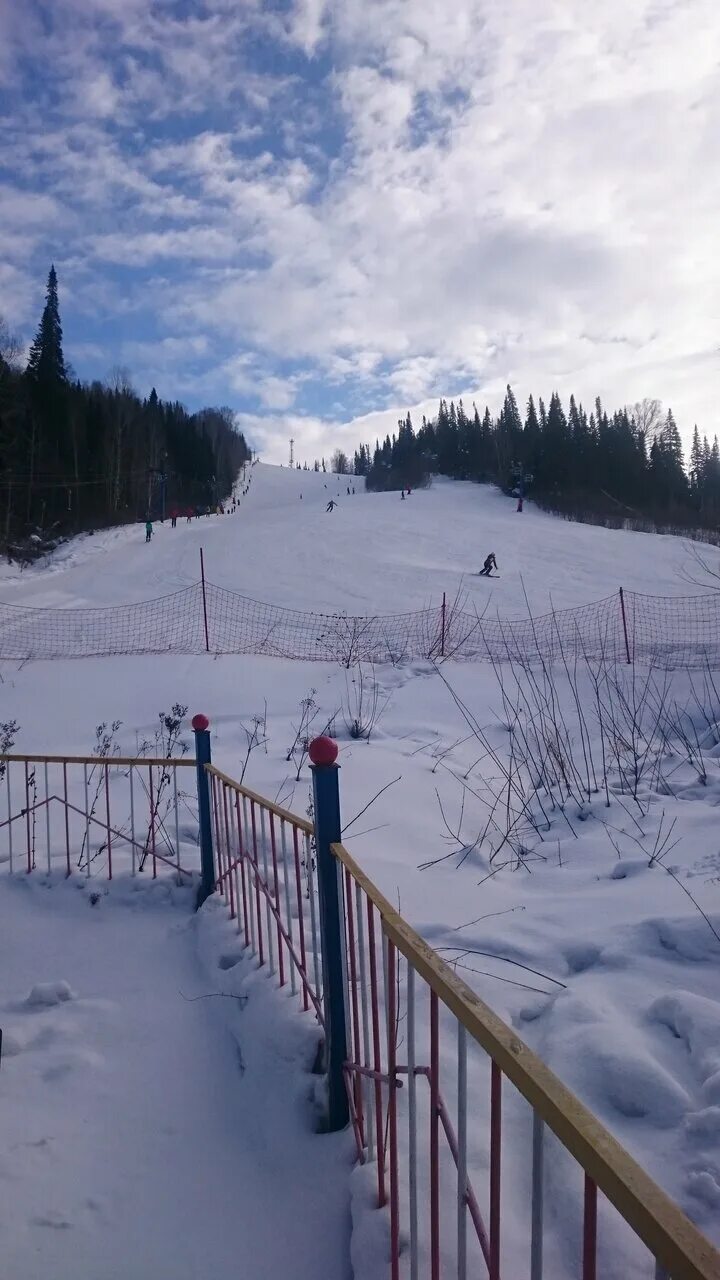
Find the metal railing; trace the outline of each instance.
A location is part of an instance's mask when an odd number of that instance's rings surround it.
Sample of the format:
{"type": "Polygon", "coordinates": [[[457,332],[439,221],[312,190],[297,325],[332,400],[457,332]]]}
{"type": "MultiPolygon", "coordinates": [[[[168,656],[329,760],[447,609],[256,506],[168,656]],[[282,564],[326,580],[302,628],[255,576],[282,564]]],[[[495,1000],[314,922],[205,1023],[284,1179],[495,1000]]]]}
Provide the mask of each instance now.
{"type": "Polygon", "coordinates": [[[549,1280],[656,1276],[656,1280],[719,1280],[720,1254],[577,1098],[405,921],[342,845],[336,747],[325,738],[311,745],[314,823],[273,803],[212,766],[207,718],[195,717],[196,759],[0,755],[0,858],[11,872],[58,871],[65,875],[172,874],[181,881],[196,877],[200,841],[202,878],[199,902],[213,890],[222,898],[249,955],[292,992],[318,1021],[327,1067],[329,1128],[352,1124],[359,1161],[371,1174],[391,1280],[479,1276],[549,1280]],[[197,796],[181,787],[188,768],[196,770],[197,796]]]}
{"type": "Polygon", "coordinates": [[[390,1280],[525,1276],[535,1280],[653,1277],[657,1280],[719,1280],[720,1254],[601,1124],[524,1043],[411,928],[365,874],[339,839],[326,843],[327,831],[340,828],[336,768],[326,760],[313,766],[315,826],[241,786],[211,766],[216,882],[248,951],[284,985],[289,981],[317,1018],[324,1036],[332,1113],[333,1041],[342,1044],[341,1076],[359,1161],[373,1172],[375,1200],[383,1219],[390,1280]],[[339,951],[327,936],[334,901],[342,924],[339,951]],[[338,978],[344,997],[339,1027],[331,987],[338,978]]]}
{"type": "Polygon", "coordinates": [[[85,876],[111,879],[120,871],[136,875],[147,871],[154,878],[171,870],[179,880],[190,879],[197,870],[197,809],[195,789],[185,790],[181,781],[195,767],[194,759],[182,758],[72,756],[0,754],[0,863],[5,862],[9,871],[79,873],[85,876]]]}
{"type": "Polygon", "coordinates": [[[257,957],[259,965],[267,964],[271,974],[277,974],[280,987],[289,982],[294,995],[300,986],[304,1010],[312,1008],[324,1028],[317,872],[313,843],[314,825],[239,784],[210,764],[205,767],[210,780],[212,821],[215,853],[215,883],[251,954],[257,957]]]}

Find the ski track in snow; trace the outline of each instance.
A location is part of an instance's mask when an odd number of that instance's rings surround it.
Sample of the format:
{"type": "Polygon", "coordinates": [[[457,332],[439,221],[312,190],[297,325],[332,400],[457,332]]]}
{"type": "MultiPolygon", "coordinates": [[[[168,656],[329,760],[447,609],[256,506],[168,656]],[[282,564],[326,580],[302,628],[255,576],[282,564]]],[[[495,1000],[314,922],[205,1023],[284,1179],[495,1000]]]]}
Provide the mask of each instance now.
{"type": "MultiPolygon", "coordinates": [[[[710,1236],[720,1242],[720,944],[678,883],[637,849],[632,821],[612,796],[609,812],[596,803],[575,837],[557,820],[528,871],[505,871],[487,880],[487,853],[475,849],[459,867],[455,856],[422,873],[418,865],[452,852],[435,791],[452,823],[459,819],[463,777],[481,782],[489,768],[446,689],[427,663],[375,669],[385,710],[370,744],[350,741],[343,714],[354,698],[353,674],[329,664],[168,655],[2,666],[2,718],[21,722],[16,750],[87,752],[98,722],[122,719],[119,742],[125,752],[153,731],[157,713],[179,700],[211,716],[214,761],[238,777],[246,742],[243,726],[267,704],[268,746],[251,754],[245,782],[303,814],[308,805],[309,771],[297,783],[286,758],[302,698],[315,689],[318,730],[331,718],[341,746],[343,812],[347,822],[390,780],[400,778],[347,833],[350,850],[432,946],[495,952],[461,974],[535,1048],[710,1236]],[[601,824],[607,817],[620,831],[620,859],[601,824]],[[564,988],[508,965],[511,959],[563,982],[564,988]],[[540,988],[532,992],[507,984],[508,977],[540,988]]],[[[256,1197],[259,1186],[286,1202],[316,1174],[322,1197],[331,1183],[331,1246],[346,1250],[348,1146],[309,1136],[313,1023],[291,1014],[263,979],[251,981],[249,1005],[237,1018],[229,1000],[178,1003],[178,988],[250,982],[240,968],[216,969],[224,926],[212,906],[194,927],[183,905],[102,901],[95,910],[79,892],[0,883],[0,900],[11,925],[3,934],[3,1030],[18,1047],[0,1072],[0,1096],[11,1098],[15,1146],[2,1171],[13,1189],[4,1211],[20,1278],[83,1274],[40,1265],[71,1238],[108,1255],[96,1276],[226,1276],[242,1252],[241,1205],[248,1202],[260,1249],[276,1262],[285,1239],[256,1197]],[[100,1189],[88,1194],[103,1210],[84,1208],[64,1172],[69,1150],[100,1189]],[[142,1250],[141,1227],[148,1232],[152,1270],[115,1267],[122,1246],[142,1250]],[[21,1003],[39,983],[68,982],[72,997],[54,1004],[52,987],[28,1009],[21,1003]],[[145,1143],[150,1099],[176,1133],[145,1143]],[[271,1146],[281,1123],[290,1125],[291,1166],[284,1172],[271,1146]],[[179,1238],[178,1270],[162,1271],[160,1241],[179,1238]],[[189,1207],[200,1180],[177,1153],[201,1152],[201,1204],[189,1207]],[[216,1083],[193,1112],[206,1070],[216,1083]],[[46,1020],[48,1042],[35,1044],[33,1025],[46,1020]],[[210,1239],[212,1266],[191,1253],[210,1239]],[[248,1066],[239,1076],[236,1031],[248,1066]],[[259,1160],[258,1187],[246,1186],[259,1160]],[[250,1048],[259,1037],[256,1075],[250,1048]],[[197,969],[196,941],[206,970],[197,969]]],[[[681,539],[610,531],[559,521],[483,487],[441,482],[401,503],[398,494],[346,496],[343,480],[259,465],[238,514],[160,527],[148,548],[140,525],[83,538],[60,549],[47,565],[0,575],[0,594],[10,602],[68,607],[143,600],[196,582],[202,544],[209,579],[250,596],[301,609],[394,612],[435,603],[459,589],[511,617],[543,610],[586,603],[625,588],[666,595],[693,594],[691,556],[681,539]],[[497,553],[501,579],[491,584],[471,576],[491,549],[497,553]],[[339,492],[339,508],[326,516],[325,503],[339,492]]],[[[720,773],[711,749],[705,786],[685,764],[674,776],[675,795],[650,797],[649,845],[663,811],[681,839],[668,864],[720,931],[720,856],[716,834],[720,773]]],[[[443,672],[500,748],[505,740],[498,687],[488,666],[447,663],[443,672]]],[[[378,1275],[363,1177],[353,1173],[355,1280],[378,1275]]],[[[548,1247],[553,1276],[576,1274],[579,1226],[571,1210],[548,1247]]],[[[475,1171],[481,1185],[486,1167],[487,1097],[473,1098],[475,1171]]],[[[503,1161],[522,1178],[527,1156],[509,1129],[503,1161]]],[[[462,839],[471,845],[485,819],[469,798],[464,811],[462,839]]],[[[560,1165],[554,1173],[556,1195],[577,1195],[577,1171],[560,1165]]],[[[686,675],[673,676],[673,695],[682,704],[691,692],[686,675]]],[[[527,1271],[527,1257],[518,1244],[508,1274],[527,1271]]],[[[633,1257],[608,1275],[645,1274],[633,1257]]],[[[316,1257],[314,1274],[343,1274],[316,1257]]],[[[603,1223],[604,1249],[615,1240],[613,1223],[603,1223]]],[[[303,1204],[297,1216],[312,1221],[313,1206],[303,1204]]]]}

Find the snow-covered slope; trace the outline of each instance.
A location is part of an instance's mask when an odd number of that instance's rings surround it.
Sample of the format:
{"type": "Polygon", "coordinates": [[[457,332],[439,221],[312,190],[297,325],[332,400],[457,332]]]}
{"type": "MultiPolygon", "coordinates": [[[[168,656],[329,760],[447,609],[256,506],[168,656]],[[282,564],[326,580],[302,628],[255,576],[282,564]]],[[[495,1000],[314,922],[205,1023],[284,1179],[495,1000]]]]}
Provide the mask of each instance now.
{"type": "MultiPolygon", "coordinates": [[[[291,607],[374,613],[400,612],[438,603],[444,590],[451,599],[460,587],[469,601],[506,617],[526,614],[525,592],[534,613],[586,603],[625,589],[661,595],[692,595],[700,589],[687,580],[698,571],[683,539],[596,528],[556,519],[527,503],[521,515],[513,502],[492,487],[440,480],[402,502],[399,494],[366,494],[358,481],[355,496],[346,494],[353,479],[260,465],[252,467],[250,489],[233,514],[156,525],[152,544],[145,546],[143,525],[95,533],[61,548],[49,564],[19,573],[5,569],[0,581],[2,597],[11,602],[69,607],[130,602],[165,595],[200,579],[199,550],[202,545],[209,580],[255,598],[291,607]],[[490,583],[474,576],[490,550],[496,553],[501,577],[490,583]],[[325,513],[330,497],[339,503],[335,511],[325,513]]],[[[719,553],[711,548],[707,554],[720,563],[719,553]]]]}
{"type": "MultiPolygon", "coordinates": [[[[490,862],[490,847],[475,843],[485,823],[494,770],[441,678],[426,663],[375,669],[382,716],[370,743],[351,741],[346,726],[358,691],[352,674],[329,664],[285,663],[269,659],[166,656],[2,665],[1,718],[19,720],[18,751],[88,751],[98,722],[120,719],[119,744],[132,753],[137,735],[151,736],[158,712],[179,701],[211,716],[214,759],[236,777],[247,749],[246,727],[254,714],[267,715],[267,748],[251,752],[245,781],[302,813],[308,804],[308,770],[297,780],[286,758],[303,698],[313,697],[316,731],[332,720],[341,743],[342,795],[348,842],[356,857],[405,916],[437,947],[491,952],[504,959],[464,959],[463,976],[535,1047],[706,1231],[720,1241],[720,1004],[718,992],[720,901],[717,805],[720,801],[719,749],[709,746],[705,781],[678,755],[668,766],[672,785],[644,787],[641,809],[596,796],[571,826],[557,813],[531,861],[519,869],[490,862]],[[647,864],[661,820],[679,841],[662,866],[647,864]],[[387,784],[392,784],[358,822],[350,821],[387,784]]],[[[201,544],[209,579],[252,596],[297,608],[389,612],[420,606],[460,587],[505,616],[524,614],[526,592],[534,612],[600,599],[619,587],[667,595],[694,593],[684,576],[695,568],[683,540],[604,530],[555,520],[527,505],[521,516],[510,501],[489,488],[441,482],[401,503],[399,495],[347,494],[347,479],[258,466],[236,514],[161,527],[148,547],[141,527],[95,534],[64,547],[49,564],[18,574],[5,570],[0,596],[17,604],[98,605],[150,598],[198,580],[201,544]],[[501,577],[489,583],[470,576],[490,549],[497,553],[501,577]],[[327,500],[339,494],[337,510],[326,515],[327,500]]],[[[500,751],[507,750],[506,718],[496,677],[486,665],[446,665],[442,674],[500,751]]],[[[42,933],[35,952],[24,956],[5,997],[16,1000],[36,982],[65,976],[85,996],[74,970],[35,962],[42,953],[42,933]]],[[[683,706],[692,693],[686,676],[672,676],[668,698],[683,706]]],[[[12,912],[14,899],[0,878],[0,910],[12,912]]],[[[476,1106],[477,1125],[485,1124],[484,1101],[476,1106]]]]}

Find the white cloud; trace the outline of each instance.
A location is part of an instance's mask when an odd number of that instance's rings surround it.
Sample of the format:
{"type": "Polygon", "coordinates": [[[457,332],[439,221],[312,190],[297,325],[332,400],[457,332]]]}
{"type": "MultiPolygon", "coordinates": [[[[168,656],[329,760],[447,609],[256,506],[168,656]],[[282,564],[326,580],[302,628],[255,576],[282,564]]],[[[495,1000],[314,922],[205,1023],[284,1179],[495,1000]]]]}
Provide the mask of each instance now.
{"type": "MultiPolygon", "coordinates": [[[[48,119],[26,102],[24,116],[0,134],[15,172],[37,180],[34,207],[20,183],[9,196],[18,240],[3,247],[5,269],[22,273],[40,236],[49,242],[61,224],[74,272],[112,304],[107,264],[164,271],[151,288],[154,317],[173,340],[202,335],[209,359],[203,377],[212,399],[213,381],[271,412],[258,433],[286,432],[282,413],[295,409],[304,383],[283,373],[290,358],[336,403],[355,406],[364,386],[373,403],[386,403],[390,427],[405,408],[473,387],[483,403],[512,381],[521,398],[553,389],[619,404],[649,394],[672,403],[685,430],[714,430],[717,314],[720,278],[715,229],[720,198],[720,89],[716,0],[609,0],[592,7],[583,0],[452,0],[295,0],[281,14],[256,0],[195,0],[185,12],[156,0],[55,0],[53,34],[40,37],[45,63],[58,69],[58,110],[48,119]],[[250,54],[256,37],[307,58],[307,77],[264,71],[250,54]],[[333,69],[320,85],[321,53],[333,69]]],[[[0,15],[0,42],[27,56],[39,45],[35,17],[0,15]]],[[[304,428],[311,442],[360,429],[340,407],[332,424],[310,416],[304,428]]],[[[184,381],[183,352],[167,348],[167,369],[184,381]]],[[[11,294],[19,316],[23,305],[16,283],[11,294]]],[[[0,54],[0,75],[16,75],[0,54]]]]}

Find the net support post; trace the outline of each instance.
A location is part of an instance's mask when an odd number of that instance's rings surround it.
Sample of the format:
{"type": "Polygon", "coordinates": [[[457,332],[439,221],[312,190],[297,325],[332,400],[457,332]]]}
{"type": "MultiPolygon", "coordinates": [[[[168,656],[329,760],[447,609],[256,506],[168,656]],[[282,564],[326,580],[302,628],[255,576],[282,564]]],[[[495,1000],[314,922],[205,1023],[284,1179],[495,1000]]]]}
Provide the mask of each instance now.
{"type": "Polygon", "coordinates": [[[197,895],[196,906],[198,909],[215,890],[215,871],[208,773],[206,768],[211,762],[211,744],[208,718],[202,714],[197,714],[191,719],[195,738],[196,771],[201,861],[201,881],[197,895]]]}
{"type": "Polygon", "coordinates": [[[627,665],[632,665],[629,644],[626,613],[624,591],[620,586],[619,591],[620,604],[626,659],[627,665]]]}
{"type": "Polygon", "coordinates": [[[327,1042],[326,1051],[328,1094],[327,1126],[330,1133],[345,1128],[349,1121],[349,1107],[344,1075],[344,1066],[347,1059],[345,991],[344,923],[341,917],[339,869],[330,846],[340,842],[342,833],[339,794],[339,769],[336,763],[338,747],[332,739],[321,735],[310,744],[309,751],[312,773],[320,923],[320,942],[323,960],[324,987],[323,996],[327,1042]]]}

